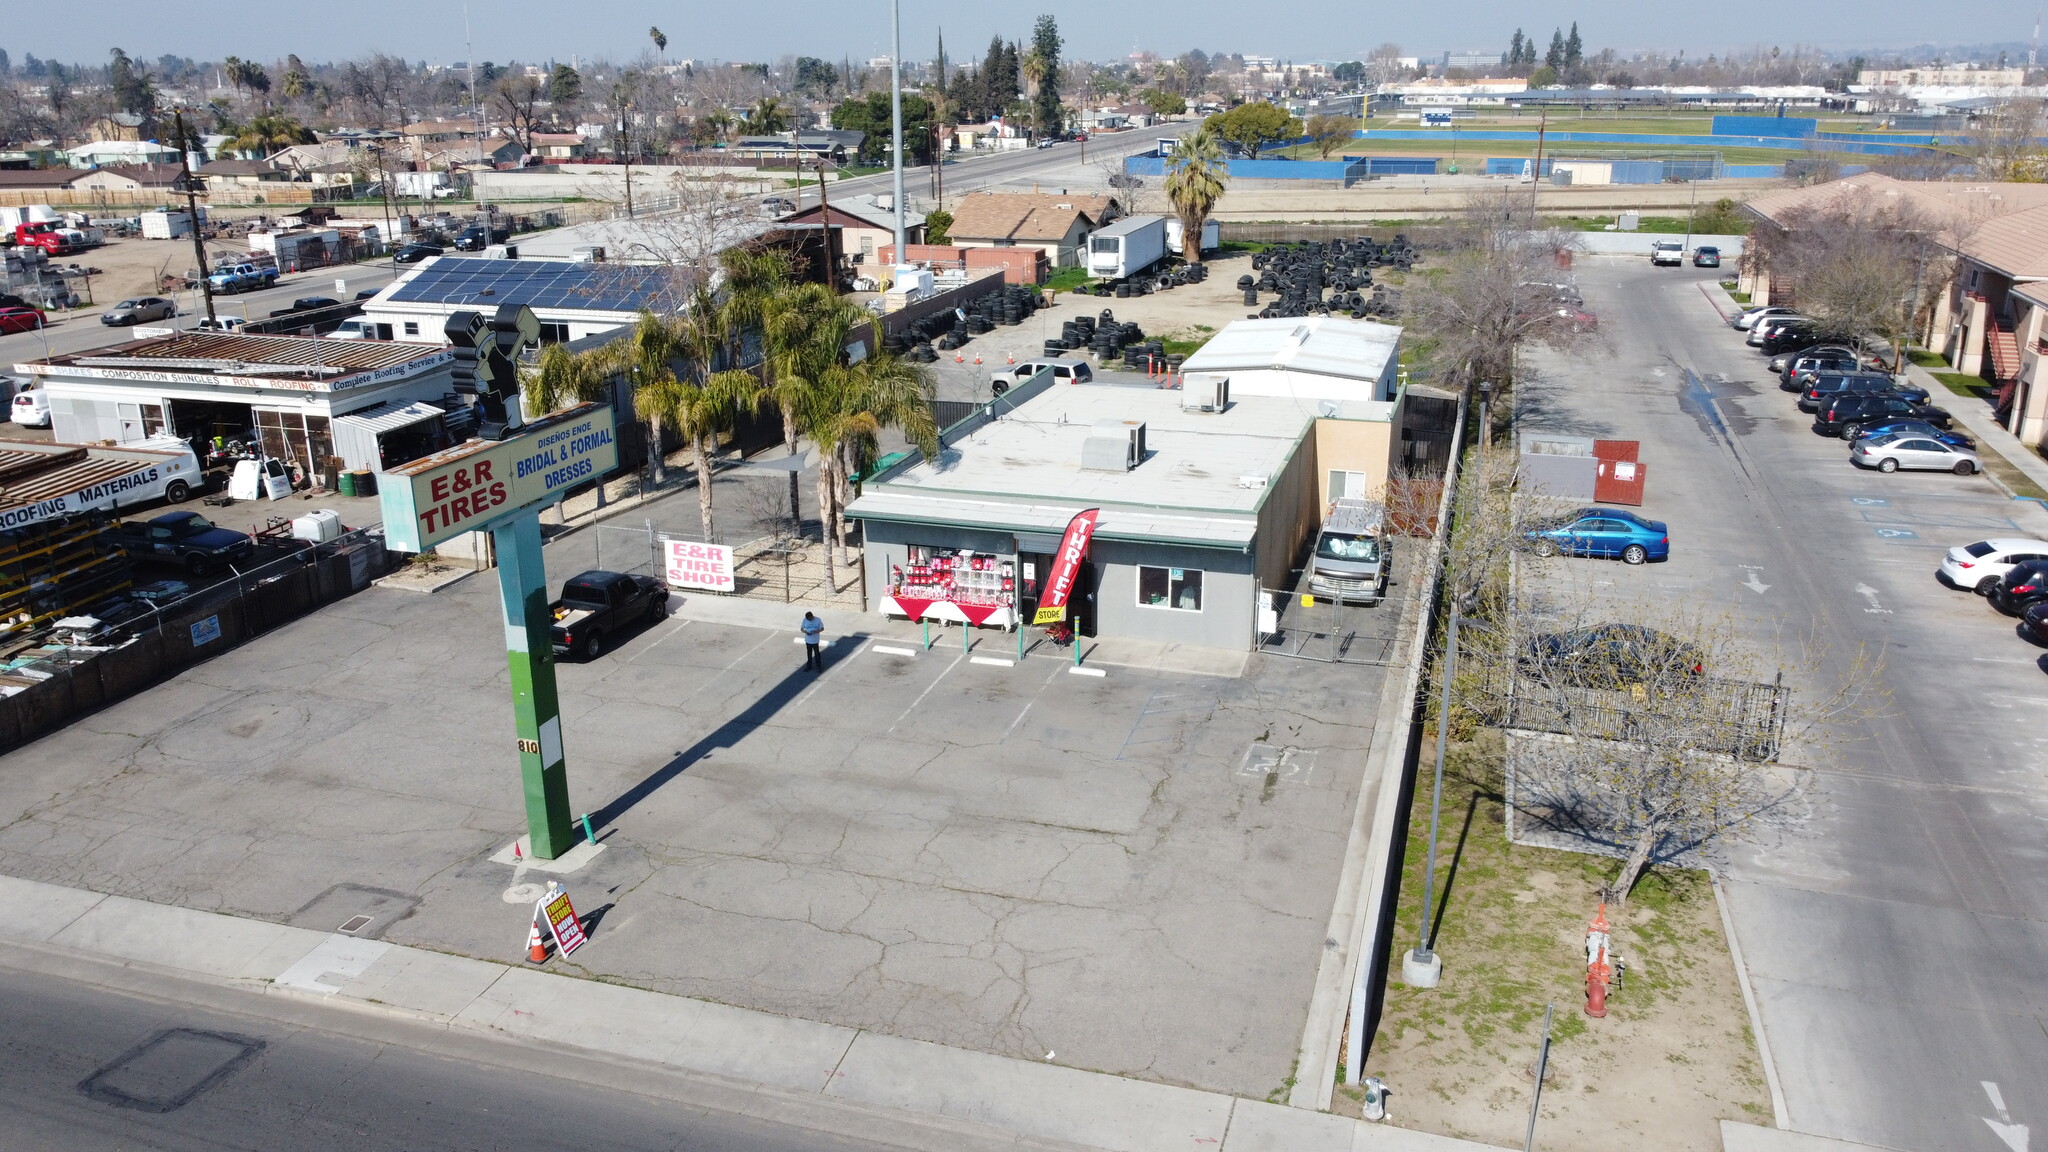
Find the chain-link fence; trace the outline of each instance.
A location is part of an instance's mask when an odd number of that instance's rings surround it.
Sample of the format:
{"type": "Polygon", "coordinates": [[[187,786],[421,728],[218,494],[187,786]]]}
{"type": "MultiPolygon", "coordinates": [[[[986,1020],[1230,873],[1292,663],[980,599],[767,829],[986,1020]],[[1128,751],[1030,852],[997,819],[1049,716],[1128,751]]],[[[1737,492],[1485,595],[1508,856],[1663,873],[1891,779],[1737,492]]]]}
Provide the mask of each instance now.
{"type": "MultiPolygon", "coordinates": [[[[678,591],[789,603],[806,603],[860,609],[865,599],[863,557],[860,548],[832,549],[829,576],[825,546],[816,540],[768,535],[728,547],[733,586],[729,589],[682,586],[678,591]]],[[[639,525],[597,525],[595,542],[597,568],[667,579],[669,542],[727,547],[723,537],[706,538],[701,532],[675,531],[648,520],[639,525]]]]}
{"type": "Polygon", "coordinates": [[[69,722],[73,717],[129,696],[193,665],[364,588],[391,566],[381,527],[353,531],[327,543],[263,539],[254,566],[179,580],[163,579],[136,585],[127,597],[97,606],[91,615],[53,629],[46,644],[8,663],[0,683],[14,691],[0,699],[0,749],[12,748],[69,722]]]}

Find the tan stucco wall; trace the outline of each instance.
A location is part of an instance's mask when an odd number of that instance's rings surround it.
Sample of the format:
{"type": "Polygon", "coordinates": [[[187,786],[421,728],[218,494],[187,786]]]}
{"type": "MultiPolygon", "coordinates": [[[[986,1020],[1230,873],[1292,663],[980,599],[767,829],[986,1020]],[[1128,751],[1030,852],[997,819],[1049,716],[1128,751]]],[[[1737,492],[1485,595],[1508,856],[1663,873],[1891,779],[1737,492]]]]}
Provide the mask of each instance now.
{"type": "Polygon", "coordinates": [[[1314,479],[1320,507],[1327,508],[1331,498],[1328,473],[1334,470],[1365,472],[1369,491],[1380,492],[1387,482],[1397,442],[1395,428],[1391,422],[1324,418],[1316,420],[1314,432],[1316,474],[1314,479]]]}

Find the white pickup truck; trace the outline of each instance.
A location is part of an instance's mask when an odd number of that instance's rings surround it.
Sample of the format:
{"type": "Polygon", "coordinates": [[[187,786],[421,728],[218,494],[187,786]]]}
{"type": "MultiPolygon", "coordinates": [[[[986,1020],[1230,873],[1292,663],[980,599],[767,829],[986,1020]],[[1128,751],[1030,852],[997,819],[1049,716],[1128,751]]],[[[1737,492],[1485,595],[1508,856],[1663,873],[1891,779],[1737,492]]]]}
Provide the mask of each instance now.
{"type": "Polygon", "coordinates": [[[1661,240],[1653,243],[1650,258],[1653,265],[1683,266],[1685,257],[1684,247],[1681,241],[1661,240]]]}

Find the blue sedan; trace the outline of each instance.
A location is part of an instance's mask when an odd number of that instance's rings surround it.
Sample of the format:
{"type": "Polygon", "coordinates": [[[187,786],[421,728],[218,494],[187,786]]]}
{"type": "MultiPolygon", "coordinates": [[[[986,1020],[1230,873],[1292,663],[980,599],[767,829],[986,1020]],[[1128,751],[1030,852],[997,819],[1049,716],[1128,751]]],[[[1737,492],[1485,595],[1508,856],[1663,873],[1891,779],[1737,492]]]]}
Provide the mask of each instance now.
{"type": "Polygon", "coordinates": [[[1852,440],[1882,436],[1894,433],[1903,433],[1930,438],[1951,446],[1972,449],[1976,446],[1971,438],[1958,432],[1940,429],[1925,421],[1913,419],[1896,419],[1860,427],[1852,440]]]}
{"type": "Polygon", "coordinates": [[[1664,522],[1647,520],[1632,512],[1598,507],[1583,509],[1548,525],[1529,530],[1526,535],[1539,555],[1571,554],[1605,558],[1617,558],[1629,564],[1668,560],[1670,547],[1668,528],[1664,522]]]}

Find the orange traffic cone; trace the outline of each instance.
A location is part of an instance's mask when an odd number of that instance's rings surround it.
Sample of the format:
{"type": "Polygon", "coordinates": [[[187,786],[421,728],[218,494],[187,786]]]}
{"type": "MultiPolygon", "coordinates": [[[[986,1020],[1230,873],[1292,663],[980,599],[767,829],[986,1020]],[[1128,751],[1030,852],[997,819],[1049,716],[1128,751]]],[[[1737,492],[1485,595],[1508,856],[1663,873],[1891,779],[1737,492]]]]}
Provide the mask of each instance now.
{"type": "Polygon", "coordinates": [[[1006,354],[1006,362],[1012,366],[1016,363],[1014,352],[1011,352],[1006,354]]]}
{"type": "Polygon", "coordinates": [[[956,363],[964,363],[964,354],[956,351],[956,363]]]}
{"type": "Polygon", "coordinates": [[[537,920],[530,925],[529,948],[529,960],[537,964],[546,962],[548,955],[546,945],[540,932],[537,920]]]}
{"type": "Polygon", "coordinates": [[[514,849],[515,862],[524,858],[523,857],[519,843],[515,840],[514,849]]]}
{"type": "Polygon", "coordinates": [[[977,352],[977,356],[974,358],[973,363],[978,366],[983,363],[981,356],[977,352]]]}

